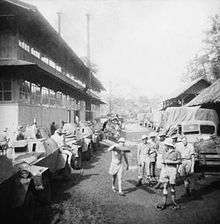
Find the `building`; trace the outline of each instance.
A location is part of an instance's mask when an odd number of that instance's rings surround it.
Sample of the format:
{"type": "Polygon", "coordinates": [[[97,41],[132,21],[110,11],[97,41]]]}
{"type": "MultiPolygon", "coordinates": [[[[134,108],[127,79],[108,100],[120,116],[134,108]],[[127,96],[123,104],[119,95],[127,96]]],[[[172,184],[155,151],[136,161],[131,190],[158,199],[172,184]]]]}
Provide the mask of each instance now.
{"type": "Polygon", "coordinates": [[[188,84],[184,85],[181,89],[179,89],[172,94],[169,98],[164,101],[163,100],[163,105],[162,110],[166,110],[166,108],[171,107],[178,107],[183,106],[190,102],[193,99],[204,89],[210,86],[211,85],[206,79],[202,78],[199,78],[193,81],[188,84]]]}
{"type": "Polygon", "coordinates": [[[57,32],[34,6],[17,0],[2,0],[0,3],[0,129],[8,128],[10,130],[16,129],[18,125],[30,125],[35,118],[39,126],[48,127],[54,121],[58,124],[63,121],[73,122],[77,115],[81,121],[91,120],[99,115],[100,105],[103,103],[98,96],[98,95],[104,88],[100,81],[93,75],[89,69],[67,44],[57,32]]]}

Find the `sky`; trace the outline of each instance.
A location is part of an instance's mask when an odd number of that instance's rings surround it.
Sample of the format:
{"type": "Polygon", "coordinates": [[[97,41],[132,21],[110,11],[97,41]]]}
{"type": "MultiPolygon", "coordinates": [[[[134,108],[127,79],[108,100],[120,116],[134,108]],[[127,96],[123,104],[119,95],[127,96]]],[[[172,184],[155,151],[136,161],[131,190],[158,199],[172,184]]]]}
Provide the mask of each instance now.
{"type": "Polygon", "coordinates": [[[220,0],[22,0],[36,6],[56,30],[57,28],[57,11],[62,12],[61,19],[61,28],[62,36],[76,53],[80,57],[85,57],[87,53],[86,48],[87,41],[86,36],[86,14],[90,14],[91,58],[92,62],[98,66],[97,78],[101,79],[108,92],[111,88],[113,94],[128,98],[142,96],[154,97],[161,96],[165,98],[182,86],[181,77],[189,60],[201,49],[203,40],[205,36],[204,32],[209,26],[210,22],[209,17],[220,12],[220,0]]]}

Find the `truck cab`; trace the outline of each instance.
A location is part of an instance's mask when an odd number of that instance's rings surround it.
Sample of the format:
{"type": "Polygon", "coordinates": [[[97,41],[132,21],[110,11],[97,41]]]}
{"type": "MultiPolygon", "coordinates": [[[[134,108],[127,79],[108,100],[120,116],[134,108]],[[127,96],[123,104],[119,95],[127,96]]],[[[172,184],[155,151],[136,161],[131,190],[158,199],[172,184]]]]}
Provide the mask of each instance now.
{"type": "Polygon", "coordinates": [[[187,138],[189,142],[194,143],[200,140],[207,140],[211,138],[212,136],[216,136],[217,134],[217,128],[214,122],[210,121],[203,120],[197,120],[199,121],[194,121],[182,122],[181,124],[177,125],[178,129],[178,133],[181,135],[185,135],[187,138]]]}
{"type": "Polygon", "coordinates": [[[183,122],[179,125],[178,126],[178,133],[186,136],[188,141],[194,144],[195,150],[197,154],[196,155],[195,172],[197,172],[205,174],[211,174],[211,175],[220,173],[220,139],[217,135],[217,128],[214,122],[210,121],[204,121],[200,120],[202,121],[197,121],[183,122]]]}

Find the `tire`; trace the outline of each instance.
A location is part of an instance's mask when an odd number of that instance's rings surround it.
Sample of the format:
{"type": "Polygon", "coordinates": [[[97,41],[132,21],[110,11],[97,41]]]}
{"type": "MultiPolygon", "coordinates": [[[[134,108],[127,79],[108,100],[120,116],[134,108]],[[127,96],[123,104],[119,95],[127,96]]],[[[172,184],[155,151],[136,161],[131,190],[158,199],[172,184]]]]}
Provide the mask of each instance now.
{"type": "Polygon", "coordinates": [[[82,169],[82,154],[81,150],[79,150],[78,155],[80,157],[75,158],[73,157],[71,161],[71,165],[73,169],[82,169]]]}
{"type": "Polygon", "coordinates": [[[91,144],[89,144],[86,152],[86,161],[90,161],[91,158],[92,148],[91,144]]]}

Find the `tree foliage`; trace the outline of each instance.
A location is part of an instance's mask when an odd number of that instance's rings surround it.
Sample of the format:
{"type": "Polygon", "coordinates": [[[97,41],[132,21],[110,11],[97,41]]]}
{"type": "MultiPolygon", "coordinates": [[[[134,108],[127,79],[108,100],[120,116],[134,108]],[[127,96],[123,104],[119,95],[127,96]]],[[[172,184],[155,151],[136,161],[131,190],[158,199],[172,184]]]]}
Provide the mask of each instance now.
{"type": "Polygon", "coordinates": [[[208,80],[213,81],[219,78],[220,78],[220,18],[218,15],[214,15],[216,16],[211,17],[211,24],[209,28],[206,32],[206,38],[203,40],[204,46],[200,54],[196,54],[193,58],[188,64],[186,68],[186,73],[183,78],[184,81],[188,80],[192,80],[196,79],[200,77],[206,77],[208,80]]]}

